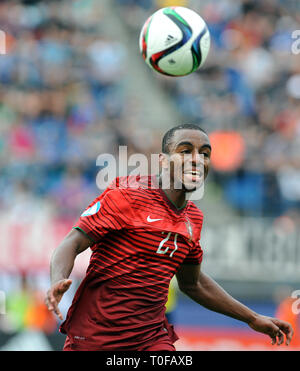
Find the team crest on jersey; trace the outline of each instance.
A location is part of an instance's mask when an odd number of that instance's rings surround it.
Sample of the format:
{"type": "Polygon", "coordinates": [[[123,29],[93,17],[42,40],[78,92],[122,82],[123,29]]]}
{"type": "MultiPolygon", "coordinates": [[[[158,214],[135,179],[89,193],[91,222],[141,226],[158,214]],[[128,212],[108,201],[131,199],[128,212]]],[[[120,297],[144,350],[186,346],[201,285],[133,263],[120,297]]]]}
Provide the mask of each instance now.
{"type": "Polygon", "coordinates": [[[189,241],[192,241],[193,235],[193,230],[190,222],[188,219],[185,221],[186,227],[190,237],[189,241]]]}
{"type": "Polygon", "coordinates": [[[99,200],[97,203],[96,203],[81,214],[82,217],[89,216],[96,214],[99,210],[101,205],[99,200]]]}

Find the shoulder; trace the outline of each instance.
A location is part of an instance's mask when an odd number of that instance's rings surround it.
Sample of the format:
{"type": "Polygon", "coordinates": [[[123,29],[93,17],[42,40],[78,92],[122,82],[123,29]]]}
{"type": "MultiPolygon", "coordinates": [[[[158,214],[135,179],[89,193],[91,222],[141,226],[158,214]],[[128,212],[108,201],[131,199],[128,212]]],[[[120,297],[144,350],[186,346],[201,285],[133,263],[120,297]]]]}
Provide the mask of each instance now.
{"type": "Polygon", "coordinates": [[[188,209],[187,207],[188,216],[193,220],[199,221],[199,220],[203,221],[204,215],[201,209],[195,205],[195,203],[191,201],[188,201],[188,209]]]}
{"type": "Polygon", "coordinates": [[[111,196],[115,197],[118,195],[123,198],[127,200],[131,203],[139,199],[145,199],[145,200],[153,198],[153,192],[151,192],[155,185],[152,182],[152,176],[145,176],[133,175],[131,176],[127,176],[119,177],[115,178],[113,182],[109,186],[105,192],[111,196]]]}
{"type": "Polygon", "coordinates": [[[144,190],[154,188],[155,184],[153,176],[152,176],[151,176],[129,175],[131,176],[124,176],[116,177],[111,183],[108,187],[108,189],[119,189],[127,191],[138,190],[144,190]]]}
{"type": "Polygon", "coordinates": [[[189,201],[188,209],[187,210],[187,214],[188,218],[192,225],[192,227],[196,233],[197,239],[200,238],[203,225],[203,218],[204,218],[202,210],[201,210],[191,201],[189,201]]]}

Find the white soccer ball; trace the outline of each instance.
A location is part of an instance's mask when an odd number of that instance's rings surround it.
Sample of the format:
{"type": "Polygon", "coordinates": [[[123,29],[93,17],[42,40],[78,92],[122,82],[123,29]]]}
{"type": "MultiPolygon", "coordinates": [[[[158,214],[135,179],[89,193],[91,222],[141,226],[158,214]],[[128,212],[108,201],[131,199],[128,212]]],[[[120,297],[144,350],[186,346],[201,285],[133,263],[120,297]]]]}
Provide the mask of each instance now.
{"type": "Polygon", "coordinates": [[[187,8],[174,6],[160,9],[147,19],[141,30],[139,41],[140,50],[145,61],[149,66],[160,73],[170,76],[182,76],[187,75],[195,71],[202,66],[206,59],[210,48],[210,34],[206,24],[202,17],[194,11],[187,8]]]}

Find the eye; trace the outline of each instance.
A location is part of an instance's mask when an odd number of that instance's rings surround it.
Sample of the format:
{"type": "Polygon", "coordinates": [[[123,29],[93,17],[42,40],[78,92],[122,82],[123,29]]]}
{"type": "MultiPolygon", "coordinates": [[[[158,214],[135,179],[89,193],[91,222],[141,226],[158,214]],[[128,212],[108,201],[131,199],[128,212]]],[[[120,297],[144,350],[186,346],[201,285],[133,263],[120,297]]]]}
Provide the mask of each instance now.
{"type": "Polygon", "coordinates": [[[190,150],[186,149],[179,152],[185,154],[190,153],[190,150]]]}

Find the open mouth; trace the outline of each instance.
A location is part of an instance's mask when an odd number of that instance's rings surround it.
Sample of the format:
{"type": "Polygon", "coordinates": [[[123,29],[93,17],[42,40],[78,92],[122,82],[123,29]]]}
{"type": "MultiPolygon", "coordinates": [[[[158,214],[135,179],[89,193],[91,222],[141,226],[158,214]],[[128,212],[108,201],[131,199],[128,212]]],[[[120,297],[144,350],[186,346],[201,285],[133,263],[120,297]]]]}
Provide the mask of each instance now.
{"type": "Polygon", "coordinates": [[[203,179],[203,173],[201,171],[197,170],[188,170],[190,171],[186,171],[183,173],[183,177],[184,181],[199,182],[203,179]]]}

